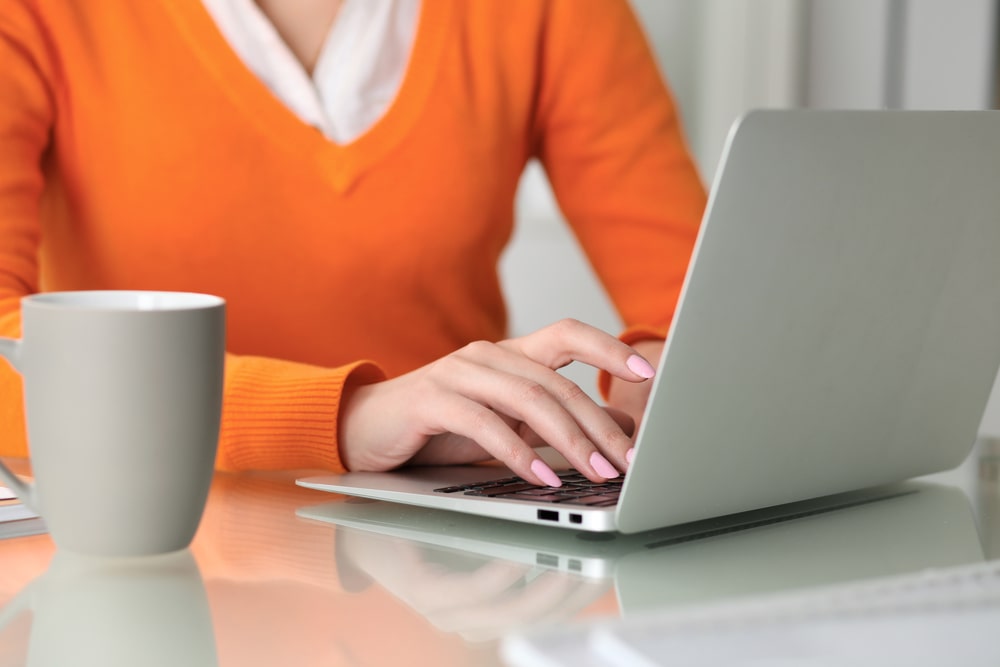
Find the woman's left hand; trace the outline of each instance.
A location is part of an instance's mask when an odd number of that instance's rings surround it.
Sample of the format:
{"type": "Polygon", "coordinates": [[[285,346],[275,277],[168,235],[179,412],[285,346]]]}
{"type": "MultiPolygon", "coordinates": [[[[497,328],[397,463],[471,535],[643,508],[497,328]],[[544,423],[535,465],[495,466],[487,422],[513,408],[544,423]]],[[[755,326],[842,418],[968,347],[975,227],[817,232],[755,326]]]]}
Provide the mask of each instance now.
{"type": "MultiPolygon", "coordinates": [[[[608,393],[608,407],[621,411],[632,418],[634,422],[633,439],[637,433],[653,384],[652,382],[637,383],[624,381],[612,375],[608,393]]],[[[645,340],[634,343],[632,347],[644,357],[654,368],[658,368],[664,347],[664,340],[645,340]]]]}

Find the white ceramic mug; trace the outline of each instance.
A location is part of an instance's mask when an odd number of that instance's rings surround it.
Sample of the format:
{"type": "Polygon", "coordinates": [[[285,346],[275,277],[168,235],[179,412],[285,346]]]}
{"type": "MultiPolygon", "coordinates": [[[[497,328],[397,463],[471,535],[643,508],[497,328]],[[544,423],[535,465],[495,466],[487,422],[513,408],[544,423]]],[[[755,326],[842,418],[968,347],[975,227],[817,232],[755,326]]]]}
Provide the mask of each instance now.
{"type": "Polygon", "coordinates": [[[23,482],[0,463],[0,477],[24,503],[42,515],[57,546],[79,553],[108,556],[130,556],[163,553],[184,548],[190,543],[201,519],[214,466],[221,413],[225,340],[225,303],[220,297],[190,293],[131,291],[86,291],[35,294],[22,299],[22,339],[0,339],[0,352],[22,375],[33,483],[23,482]]]}

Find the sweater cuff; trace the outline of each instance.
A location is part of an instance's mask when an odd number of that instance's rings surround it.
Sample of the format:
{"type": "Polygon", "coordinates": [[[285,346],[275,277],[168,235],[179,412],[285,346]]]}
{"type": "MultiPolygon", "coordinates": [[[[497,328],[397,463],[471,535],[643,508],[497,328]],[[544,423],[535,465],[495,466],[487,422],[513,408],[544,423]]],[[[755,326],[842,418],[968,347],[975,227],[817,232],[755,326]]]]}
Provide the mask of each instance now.
{"type": "Polygon", "coordinates": [[[216,467],[221,470],[312,469],[345,471],[339,455],[337,420],[344,387],[347,382],[362,384],[382,381],[386,376],[377,365],[366,360],[333,369],[257,357],[244,357],[228,355],[222,425],[216,467]]]}
{"type": "MultiPolygon", "coordinates": [[[[618,338],[628,345],[647,340],[665,340],[669,327],[665,326],[660,327],[644,325],[639,325],[630,327],[620,334],[618,338]]],[[[606,401],[608,400],[612,376],[606,371],[600,370],[598,374],[598,387],[601,397],[606,401]]]]}

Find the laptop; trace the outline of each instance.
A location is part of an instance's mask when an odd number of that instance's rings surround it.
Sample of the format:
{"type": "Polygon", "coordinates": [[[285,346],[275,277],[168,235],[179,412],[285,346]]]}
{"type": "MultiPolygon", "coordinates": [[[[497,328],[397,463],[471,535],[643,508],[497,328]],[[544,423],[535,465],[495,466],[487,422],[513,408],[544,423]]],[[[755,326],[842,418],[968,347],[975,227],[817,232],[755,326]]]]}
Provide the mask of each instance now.
{"type": "Polygon", "coordinates": [[[527,494],[521,481],[493,466],[417,467],[385,473],[354,472],[298,479],[299,485],[324,491],[585,531],[634,533],[885,484],[956,467],[971,451],[1000,363],[1000,191],[996,156],[1000,154],[1000,113],[988,111],[858,111],[766,110],[750,112],[735,123],[728,138],[636,442],[633,464],[617,489],[576,490],[586,502],[527,494]]]}

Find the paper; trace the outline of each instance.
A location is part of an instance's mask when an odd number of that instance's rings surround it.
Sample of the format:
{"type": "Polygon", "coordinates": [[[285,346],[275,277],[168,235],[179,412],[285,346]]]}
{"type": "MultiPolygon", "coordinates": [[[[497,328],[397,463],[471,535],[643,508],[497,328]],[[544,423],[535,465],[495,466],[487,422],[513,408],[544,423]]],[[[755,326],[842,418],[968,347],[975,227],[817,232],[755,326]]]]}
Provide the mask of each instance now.
{"type": "Polygon", "coordinates": [[[8,487],[0,486],[0,522],[18,521],[33,518],[37,518],[37,514],[22,504],[8,487]]]}
{"type": "Polygon", "coordinates": [[[0,486],[0,539],[10,538],[38,534],[46,532],[46,527],[39,515],[20,502],[8,487],[0,486]]]}

